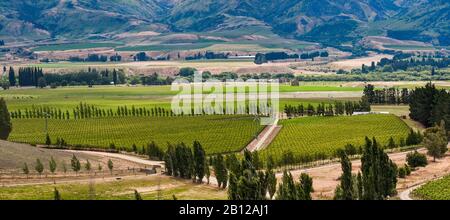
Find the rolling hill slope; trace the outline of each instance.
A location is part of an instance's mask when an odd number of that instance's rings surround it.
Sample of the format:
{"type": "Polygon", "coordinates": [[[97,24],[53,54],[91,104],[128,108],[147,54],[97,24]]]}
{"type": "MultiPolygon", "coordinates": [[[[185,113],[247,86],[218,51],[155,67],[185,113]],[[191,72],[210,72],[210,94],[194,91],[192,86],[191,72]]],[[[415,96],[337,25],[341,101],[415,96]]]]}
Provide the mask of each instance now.
{"type": "Polygon", "coordinates": [[[450,3],[446,0],[282,0],[276,1],[268,0],[97,0],[25,0],[21,1],[0,1],[0,38],[14,41],[56,38],[69,39],[110,39],[119,34],[123,33],[149,31],[162,32],[183,32],[220,33],[241,30],[260,30],[272,32],[284,37],[334,44],[348,43],[369,35],[382,35],[400,39],[417,40],[445,45],[449,44],[450,3]]]}

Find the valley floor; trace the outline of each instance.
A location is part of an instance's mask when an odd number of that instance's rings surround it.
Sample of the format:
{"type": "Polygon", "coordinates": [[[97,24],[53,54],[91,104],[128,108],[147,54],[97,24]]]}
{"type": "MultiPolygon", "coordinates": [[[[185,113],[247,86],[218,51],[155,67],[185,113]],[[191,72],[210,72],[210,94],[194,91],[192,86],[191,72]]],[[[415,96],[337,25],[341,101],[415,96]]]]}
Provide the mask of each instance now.
{"type": "MultiPolygon", "coordinates": [[[[134,189],[141,193],[144,199],[173,199],[173,195],[178,199],[227,199],[226,190],[221,190],[217,188],[216,179],[212,176],[210,179],[210,184],[195,184],[191,181],[174,178],[159,174],[151,175],[147,175],[137,172],[133,173],[117,173],[112,176],[108,173],[96,176],[92,175],[65,176],[57,175],[57,178],[49,176],[45,177],[34,176],[29,178],[18,178],[13,180],[6,178],[0,178],[1,187],[0,194],[0,199],[52,199],[54,188],[58,188],[62,195],[66,195],[66,199],[93,199],[92,194],[89,198],[89,190],[95,189],[96,194],[95,199],[133,199],[134,189]]],[[[315,191],[313,195],[313,199],[332,199],[335,187],[339,184],[339,177],[341,174],[341,168],[340,163],[334,163],[305,169],[291,170],[293,175],[297,180],[302,172],[308,173],[312,177],[315,191]]],[[[435,179],[438,177],[450,174],[450,152],[446,157],[435,162],[431,162],[431,158],[429,158],[429,165],[423,168],[419,168],[404,179],[400,179],[397,185],[397,189],[400,194],[404,191],[416,186],[435,179]]],[[[389,154],[390,158],[399,166],[404,166],[407,152],[389,154]]],[[[142,165],[149,164],[140,158],[132,159],[132,156],[114,155],[116,156],[104,155],[114,157],[117,159],[131,160],[142,165]]],[[[352,161],[354,173],[359,169],[361,165],[359,159],[352,161]]],[[[87,154],[98,155],[98,152],[81,152],[87,154]]],[[[281,181],[282,173],[277,173],[277,178],[281,181]]],[[[424,153],[426,149],[420,149],[419,152],[424,153]]]]}

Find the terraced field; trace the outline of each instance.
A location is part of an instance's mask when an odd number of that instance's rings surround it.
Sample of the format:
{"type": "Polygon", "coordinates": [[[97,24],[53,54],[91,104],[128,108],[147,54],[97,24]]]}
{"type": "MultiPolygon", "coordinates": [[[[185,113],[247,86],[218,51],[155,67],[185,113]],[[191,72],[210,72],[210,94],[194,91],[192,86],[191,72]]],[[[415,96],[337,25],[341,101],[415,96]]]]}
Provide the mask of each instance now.
{"type": "Polygon", "coordinates": [[[393,137],[397,144],[401,138],[405,138],[409,130],[408,126],[396,116],[392,115],[362,115],[360,116],[319,117],[307,117],[281,121],[282,129],[273,142],[262,152],[273,155],[278,159],[284,152],[291,151],[294,155],[299,156],[323,154],[329,156],[333,154],[337,149],[342,148],[347,144],[352,144],[358,146],[363,145],[365,136],[372,137],[376,137],[379,142],[383,145],[387,144],[388,138],[393,137]]]}
{"type": "MultiPolygon", "coordinates": [[[[254,121],[252,117],[233,116],[205,116],[189,117],[117,117],[71,120],[48,119],[48,129],[50,137],[55,141],[57,137],[62,138],[70,145],[86,145],[107,148],[112,142],[118,147],[127,147],[131,148],[133,144],[141,146],[154,141],[164,149],[168,143],[176,144],[182,142],[190,145],[195,140],[200,141],[208,154],[239,151],[245,147],[262,128],[261,126],[254,121]]],[[[13,125],[14,129],[9,138],[9,141],[31,143],[45,143],[45,119],[13,119],[13,125]]]]}
{"type": "Polygon", "coordinates": [[[413,191],[413,195],[422,199],[429,200],[450,200],[450,176],[447,176],[443,178],[435,181],[430,182],[417,189],[413,191]]]}

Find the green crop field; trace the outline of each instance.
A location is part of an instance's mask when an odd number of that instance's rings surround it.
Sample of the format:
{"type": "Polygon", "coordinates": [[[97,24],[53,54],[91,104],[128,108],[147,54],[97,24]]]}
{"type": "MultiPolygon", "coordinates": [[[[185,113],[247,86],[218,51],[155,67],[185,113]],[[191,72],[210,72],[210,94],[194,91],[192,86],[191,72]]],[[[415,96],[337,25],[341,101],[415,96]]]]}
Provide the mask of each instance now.
{"type": "Polygon", "coordinates": [[[433,181],[428,183],[413,191],[413,195],[422,199],[429,200],[450,200],[450,176],[447,176],[443,178],[435,181],[433,181]]]}
{"type": "Polygon", "coordinates": [[[33,49],[33,51],[59,51],[72,50],[89,49],[93,48],[112,47],[116,47],[121,45],[123,44],[117,43],[74,43],[72,44],[61,44],[44,46],[40,46],[33,49]]]}
{"type": "MultiPolygon", "coordinates": [[[[191,117],[187,116],[181,117],[133,117],[117,117],[69,120],[48,119],[48,128],[49,134],[55,142],[56,138],[64,138],[69,145],[86,145],[106,148],[113,142],[115,146],[130,148],[134,144],[141,146],[154,141],[164,149],[168,143],[176,144],[182,142],[191,145],[194,140],[200,141],[208,154],[227,152],[234,152],[242,150],[263,127],[253,121],[253,117],[233,116],[201,116],[191,117]]],[[[45,143],[45,119],[14,119],[12,123],[14,128],[9,138],[10,141],[30,143],[45,143]]]]}
{"type": "Polygon", "coordinates": [[[282,129],[273,142],[262,152],[273,155],[275,158],[279,157],[283,152],[290,151],[296,155],[307,155],[324,154],[329,156],[333,154],[336,149],[342,148],[347,144],[352,144],[358,146],[363,145],[365,136],[372,137],[376,137],[382,145],[387,144],[387,140],[392,136],[398,144],[400,138],[405,138],[409,130],[408,126],[396,116],[392,115],[363,115],[359,116],[318,117],[309,117],[286,120],[281,121],[282,129]]]}
{"type": "Polygon", "coordinates": [[[161,199],[172,200],[174,195],[179,199],[208,199],[206,200],[226,199],[226,191],[218,189],[215,187],[202,184],[194,184],[190,181],[182,180],[164,176],[155,177],[154,175],[147,177],[139,177],[135,179],[112,180],[95,182],[93,184],[88,182],[68,183],[45,184],[5,187],[0,187],[0,200],[54,200],[54,189],[57,188],[60,193],[63,200],[134,200],[134,190],[138,190],[144,200],[157,200],[159,195],[161,199]],[[158,192],[158,184],[161,184],[161,191],[158,192]],[[92,192],[92,186],[95,190],[95,196],[92,192]]]}

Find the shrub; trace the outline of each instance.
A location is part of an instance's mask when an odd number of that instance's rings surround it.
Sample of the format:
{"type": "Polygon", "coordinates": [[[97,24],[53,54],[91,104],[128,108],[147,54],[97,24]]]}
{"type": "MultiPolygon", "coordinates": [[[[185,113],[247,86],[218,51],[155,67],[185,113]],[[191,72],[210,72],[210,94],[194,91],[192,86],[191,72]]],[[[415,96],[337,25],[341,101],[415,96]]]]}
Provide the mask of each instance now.
{"type": "Polygon", "coordinates": [[[407,158],[406,159],[408,165],[413,168],[418,167],[424,167],[428,164],[427,160],[426,155],[420,153],[416,151],[407,154],[407,158]]]}
{"type": "Polygon", "coordinates": [[[405,167],[402,167],[398,169],[398,177],[401,178],[405,178],[406,176],[406,171],[405,167]]]}

